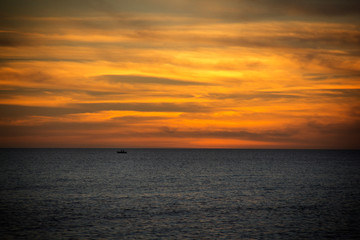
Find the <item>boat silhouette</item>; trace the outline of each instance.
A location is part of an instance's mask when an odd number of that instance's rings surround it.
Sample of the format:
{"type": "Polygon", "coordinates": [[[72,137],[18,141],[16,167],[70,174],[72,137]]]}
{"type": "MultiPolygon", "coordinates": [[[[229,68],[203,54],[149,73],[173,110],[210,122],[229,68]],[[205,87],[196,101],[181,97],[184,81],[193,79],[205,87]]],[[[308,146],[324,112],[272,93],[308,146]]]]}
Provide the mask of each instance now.
{"type": "Polygon", "coordinates": [[[124,154],[128,153],[124,150],[119,150],[121,151],[117,151],[117,153],[124,154]]]}

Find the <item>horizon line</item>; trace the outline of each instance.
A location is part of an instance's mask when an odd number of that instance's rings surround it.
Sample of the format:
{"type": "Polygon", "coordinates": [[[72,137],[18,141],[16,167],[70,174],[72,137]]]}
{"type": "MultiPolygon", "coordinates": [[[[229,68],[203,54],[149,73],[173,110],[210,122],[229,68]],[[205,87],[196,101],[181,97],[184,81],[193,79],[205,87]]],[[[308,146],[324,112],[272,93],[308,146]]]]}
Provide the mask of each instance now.
{"type": "Polygon", "coordinates": [[[217,148],[212,147],[206,148],[207,147],[199,148],[193,148],[171,147],[124,147],[126,148],[120,147],[0,147],[0,149],[125,149],[152,149],[157,150],[161,149],[178,150],[343,150],[356,151],[360,151],[360,149],[352,148],[217,148]]]}

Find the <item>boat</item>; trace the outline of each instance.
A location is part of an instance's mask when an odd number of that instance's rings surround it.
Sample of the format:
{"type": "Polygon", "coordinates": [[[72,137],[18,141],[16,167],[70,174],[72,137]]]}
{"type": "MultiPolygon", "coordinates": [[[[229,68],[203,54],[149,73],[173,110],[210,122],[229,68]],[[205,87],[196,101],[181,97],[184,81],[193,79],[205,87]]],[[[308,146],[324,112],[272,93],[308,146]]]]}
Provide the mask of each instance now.
{"type": "Polygon", "coordinates": [[[128,153],[124,150],[119,150],[121,151],[117,151],[117,153],[124,154],[128,153]]]}

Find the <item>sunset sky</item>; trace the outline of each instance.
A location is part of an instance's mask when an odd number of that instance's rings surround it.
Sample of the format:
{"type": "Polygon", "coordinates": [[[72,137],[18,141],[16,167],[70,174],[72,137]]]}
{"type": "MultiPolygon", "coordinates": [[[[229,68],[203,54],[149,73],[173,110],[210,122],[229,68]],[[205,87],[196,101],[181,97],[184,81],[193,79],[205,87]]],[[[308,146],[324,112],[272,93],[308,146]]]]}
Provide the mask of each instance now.
{"type": "Polygon", "coordinates": [[[141,147],[193,148],[360,148],[360,2],[356,0],[307,0],[299,1],[277,0],[68,0],[1,0],[0,16],[0,147],[113,147],[120,148],[141,147]]]}

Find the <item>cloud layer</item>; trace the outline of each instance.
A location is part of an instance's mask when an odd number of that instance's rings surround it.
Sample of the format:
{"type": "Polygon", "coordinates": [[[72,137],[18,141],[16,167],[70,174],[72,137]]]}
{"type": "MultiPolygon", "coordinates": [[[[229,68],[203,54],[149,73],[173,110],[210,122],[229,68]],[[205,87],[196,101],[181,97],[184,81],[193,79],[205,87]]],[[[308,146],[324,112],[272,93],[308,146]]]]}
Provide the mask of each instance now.
{"type": "Polygon", "coordinates": [[[248,1],[182,0],[110,1],[104,0],[42,1],[3,0],[0,19],[0,147],[207,147],[252,148],[360,148],[359,130],[360,116],[360,35],[359,24],[360,4],[356,1],[310,1],[256,0],[248,1]]]}

